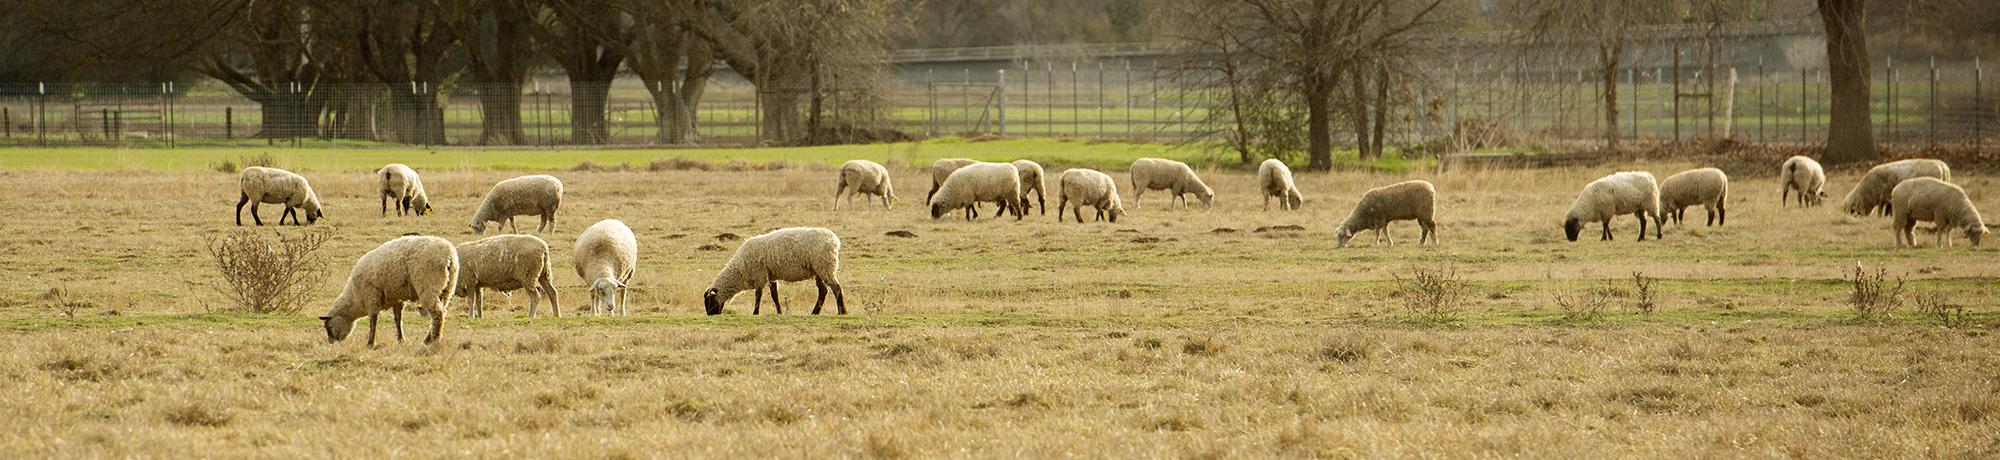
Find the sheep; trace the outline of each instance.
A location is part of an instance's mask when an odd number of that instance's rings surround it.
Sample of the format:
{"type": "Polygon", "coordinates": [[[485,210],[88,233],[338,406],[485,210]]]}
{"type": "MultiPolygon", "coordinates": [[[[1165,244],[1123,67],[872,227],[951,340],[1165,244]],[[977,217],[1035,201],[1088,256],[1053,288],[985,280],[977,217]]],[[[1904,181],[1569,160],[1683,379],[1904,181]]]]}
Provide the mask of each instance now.
{"type": "Polygon", "coordinates": [[[1729,180],[1724,172],[1716,168],[1701,168],[1686,171],[1670,176],[1660,183],[1660,199],[1662,211],[1666,217],[1670,217],[1679,225],[1684,217],[1686,207],[1697,205],[1704,207],[1708,215],[1707,225],[1726,225],[1726,202],[1729,180]]]}
{"type": "Polygon", "coordinates": [[[627,289],[627,284],[635,271],[637,260],[637,243],[633,232],[621,220],[607,219],[595,223],[578,236],[573,252],[573,263],[577,274],[591,290],[591,315],[602,315],[601,307],[618,316],[629,315],[627,289]]]}
{"type": "MultiPolygon", "coordinates": [[[[844,293],[838,279],[840,240],[834,232],[826,228],[808,227],[795,227],[776,230],[745,240],[704,293],[705,312],[709,315],[719,315],[726,303],[742,290],[755,290],[757,294],[752,314],[759,314],[764,288],[768,286],[776,313],[783,314],[777,290],[777,281],[796,282],[810,279],[815,281],[819,294],[812,315],[820,315],[829,287],[836,298],[837,314],[846,315],[844,293]]],[[[941,193],[950,193],[949,184],[941,193]]]]}
{"type": "Polygon", "coordinates": [[[546,175],[533,175],[513,178],[495,184],[486,195],[471,221],[471,228],[475,234],[483,234],[488,221],[512,226],[514,216],[527,215],[539,215],[541,219],[536,231],[554,231],[556,213],[562,199],[564,185],[557,178],[546,175]]]}
{"type": "Polygon", "coordinates": [[[1035,207],[1041,209],[1041,214],[1046,216],[1044,188],[1044,170],[1040,164],[1030,160],[1022,159],[1010,163],[1017,168],[1022,186],[1021,200],[1025,209],[1027,195],[1031,190],[1036,196],[1036,203],[1035,207]]]}
{"type": "Polygon", "coordinates": [[[1081,207],[1088,205],[1096,208],[1096,220],[1108,220],[1114,224],[1124,212],[1121,199],[1116,189],[1115,180],[1108,175],[1098,171],[1087,169],[1068,169],[1059,178],[1059,197],[1058,222],[1062,220],[1064,210],[1073,199],[1077,205],[1073,210],[1077,222],[1082,223],[1081,207]]]}
{"type": "Polygon", "coordinates": [[[1977,247],[1983,237],[1990,233],[1978,211],[1961,187],[1932,177],[1920,177],[1903,181],[1892,190],[1890,201],[1893,208],[1894,230],[1896,234],[1898,247],[1915,247],[1913,228],[1919,220],[1935,222],[1936,245],[1943,248],[1951,241],[1945,237],[1947,230],[1955,228],[1961,229],[1973,247],[1977,247]]]}
{"type": "Polygon", "coordinates": [[[392,199],[396,202],[399,217],[410,211],[419,216],[423,216],[432,209],[427,195],[418,174],[407,165],[392,163],[378,170],[378,188],[380,192],[382,207],[382,213],[385,217],[392,199]]]}
{"type": "Polygon", "coordinates": [[[893,205],[896,201],[889,171],[882,165],[872,161],[856,159],[846,162],[842,167],[839,174],[834,203],[835,207],[839,208],[842,195],[846,196],[849,206],[852,207],[852,197],[857,194],[866,194],[880,197],[886,209],[893,209],[893,205]]]}
{"type": "Polygon", "coordinates": [[[1302,202],[1302,196],[1295,184],[1292,172],[1283,162],[1277,159],[1268,159],[1260,164],[1257,175],[1257,182],[1262,186],[1265,210],[1269,209],[1270,197],[1277,197],[1280,201],[1280,209],[1298,210],[1302,202]]]}
{"type": "Polygon", "coordinates": [[[929,171],[933,180],[933,187],[927,194],[927,202],[935,195],[952,173],[959,169],[979,162],[975,160],[960,158],[947,158],[934,161],[929,171]]]}
{"type": "Polygon", "coordinates": [[[1894,187],[1905,180],[1918,177],[1933,177],[1947,182],[1951,180],[1949,166],[1942,161],[1927,159],[1910,159],[1882,164],[1871,168],[1861,179],[1845,198],[1843,208],[1846,212],[1859,216],[1869,216],[1875,209],[1880,208],[1883,216],[1889,215],[1893,209],[1890,199],[1894,187]]]}
{"type": "Polygon", "coordinates": [[[368,345],[372,347],[375,343],[377,319],[382,310],[392,310],[399,342],[403,338],[401,316],[404,302],[419,303],[421,310],[431,318],[431,329],[425,340],[425,344],[435,344],[440,336],[444,320],[460,269],[460,262],[455,248],[447,239],[431,236],[405,236],[389,241],[366,253],[356,262],[343,289],[328,312],[321,318],[329,343],[342,341],[348,336],[355,322],[365,316],[370,322],[368,345]]]}
{"type": "MultiPolygon", "coordinates": [[[[981,202],[992,201],[1000,205],[996,218],[1011,211],[1019,221],[1025,215],[1021,207],[1021,185],[1017,167],[1007,163],[978,163],[958,169],[951,174],[931,197],[929,203],[933,220],[938,219],[947,212],[963,208],[970,208],[981,202]]],[[[968,209],[967,221],[974,217],[968,209]]]]}
{"type": "Polygon", "coordinates": [[[461,265],[454,295],[468,298],[471,316],[483,317],[483,290],[488,289],[505,292],[524,289],[528,291],[528,316],[535,317],[539,298],[546,297],[555,316],[560,317],[560,309],[553,281],[552,259],[548,244],[540,238],[532,235],[500,235],[456,245],[461,265]]]}
{"type": "Polygon", "coordinates": [[[1394,245],[1387,231],[1388,224],[1400,220],[1415,220],[1422,230],[1419,242],[1420,246],[1427,238],[1432,245],[1439,244],[1434,220],[1435,188],[1431,183],[1421,180],[1411,180],[1372,189],[1364,193],[1345,221],[1336,231],[1339,247],[1345,247],[1359,231],[1374,229],[1377,243],[1386,240],[1389,246],[1394,245]]]}
{"type": "Polygon", "coordinates": [[[1819,206],[1826,196],[1824,189],[1826,181],[1825,171],[1819,162],[1804,156],[1793,156],[1783,163],[1780,174],[1781,184],[1781,208],[1790,201],[1790,193],[1795,190],[1799,193],[1797,199],[1800,207],[1819,206]]]}
{"type": "Polygon", "coordinates": [[[1655,219],[1655,239],[1663,238],[1659,227],[1664,225],[1664,218],[1660,212],[1660,191],[1654,176],[1648,172],[1621,172],[1603,177],[1592,182],[1585,187],[1574,202],[1564,222],[1564,230],[1569,241],[1577,241],[1583,222],[1603,222],[1602,240],[1613,240],[1609,225],[1611,219],[1618,215],[1631,213],[1639,218],[1640,227],[1639,240],[1644,242],[1648,215],[1655,219]]]}
{"type": "Polygon", "coordinates": [[[284,204],[286,207],[277,224],[283,226],[285,217],[289,216],[295,225],[306,225],[299,222],[299,216],[303,213],[306,223],[314,223],[325,215],[319,199],[307,180],[298,174],[280,169],[254,166],[243,169],[239,176],[240,198],[236,208],[236,225],[241,226],[241,215],[245,204],[249,204],[251,214],[256,225],[263,226],[258,211],[259,203],[284,204]]]}
{"type": "MultiPolygon", "coordinates": [[[[1212,208],[1213,189],[1206,185],[1187,164],[1179,161],[1157,158],[1140,158],[1133,163],[1129,171],[1134,191],[1134,208],[1142,207],[1140,197],[1146,190],[1167,190],[1185,206],[1186,200],[1184,195],[1191,193],[1204,203],[1204,209],[1212,208]]],[[[1174,203],[1170,198],[1170,209],[1174,203]]]]}

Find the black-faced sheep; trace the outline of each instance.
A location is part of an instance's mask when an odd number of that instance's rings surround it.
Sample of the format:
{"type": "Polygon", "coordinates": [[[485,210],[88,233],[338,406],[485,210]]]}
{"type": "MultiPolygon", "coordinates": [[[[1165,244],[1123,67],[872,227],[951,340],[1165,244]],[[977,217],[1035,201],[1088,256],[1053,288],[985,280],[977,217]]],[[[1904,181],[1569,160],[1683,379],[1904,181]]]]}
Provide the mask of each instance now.
{"type": "Polygon", "coordinates": [[[1936,244],[1941,247],[1948,245],[1951,240],[1945,237],[1950,231],[1958,230],[1975,248],[1990,231],[1984,224],[1980,214],[1961,187],[1932,177],[1920,177],[1903,181],[1892,190],[1891,196],[1894,224],[1898,246],[1915,246],[1912,228],[1920,221],[1935,222],[1936,244]]]}
{"type": "Polygon", "coordinates": [[[1339,247],[1345,247],[1355,235],[1364,230],[1374,230],[1377,242],[1387,241],[1393,247],[1393,239],[1389,237],[1386,229],[1389,223],[1400,220],[1415,220],[1421,228],[1420,245],[1427,239],[1434,245],[1438,243],[1434,218],[1434,207],[1436,199],[1435,187],[1429,182],[1421,180],[1413,180],[1376,188],[1365,192],[1344,222],[1336,231],[1339,247]]]}
{"type": "Polygon", "coordinates": [[[886,209],[892,209],[896,200],[890,175],[887,169],[881,164],[866,160],[850,160],[840,168],[834,203],[837,209],[844,195],[851,208],[853,195],[863,194],[876,196],[880,198],[886,209]]]}
{"type": "Polygon", "coordinates": [[[1894,187],[1906,180],[1919,177],[1933,177],[1947,182],[1951,180],[1949,167],[1944,161],[1929,159],[1908,159],[1877,165],[1868,171],[1844,199],[1843,211],[1859,216],[1868,216],[1879,208],[1885,217],[1894,209],[1889,199],[1894,187]]]}
{"type": "Polygon", "coordinates": [[[561,316],[556,290],[553,285],[552,258],[548,244],[540,238],[532,235],[499,235],[456,245],[461,267],[456,283],[455,295],[468,298],[471,317],[483,317],[483,291],[488,289],[503,292],[526,290],[529,298],[528,316],[535,316],[540,298],[546,298],[555,316],[561,316]]]}
{"type": "Polygon", "coordinates": [[[590,226],[577,239],[573,252],[573,263],[577,274],[589,288],[592,300],[591,309],[592,315],[602,315],[600,308],[608,309],[615,315],[621,316],[629,314],[627,284],[635,272],[637,260],[637,249],[636,238],[628,226],[615,219],[606,219],[590,226]]]}
{"type": "Polygon", "coordinates": [[[1603,222],[1602,240],[1613,240],[1608,224],[1613,217],[1624,214],[1633,214],[1639,219],[1640,227],[1639,240],[1644,242],[1648,217],[1653,218],[1655,238],[1662,238],[1660,227],[1664,225],[1664,218],[1660,211],[1660,191],[1654,176],[1648,172],[1622,172],[1606,176],[1589,183],[1579,195],[1566,216],[1563,226],[1568,241],[1576,241],[1584,223],[1603,222]]]}
{"type": "Polygon", "coordinates": [[[1660,183],[1662,213],[1678,224],[1682,223],[1686,207],[1698,205],[1704,207],[1707,213],[1707,225],[1723,225],[1726,221],[1726,203],[1729,180],[1724,172],[1716,168],[1701,168],[1686,171],[1670,176],[1660,183]]]}
{"type": "MultiPolygon", "coordinates": [[[[970,208],[981,202],[995,202],[999,207],[996,218],[1012,211],[1019,221],[1024,215],[1021,204],[1021,186],[1017,167],[1004,163],[978,163],[955,170],[930,198],[931,214],[934,220],[951,211],[970,208]]],[[[967,220],[971,220],[973,216],[968,209],[967,220]]]]}
{"type": "Polygon", "coordinates": [[[1095,210],[1096,220],[1107,220],[1115,224],[1124,212],[1114,179],[1099,171],[1078,168],[1066,170],[1059,178],[1059,197],[1058,222],[1062,220],[1063,211],[1073,201],[1075,202],[1074,213],[1077,223],[1083,223],[1081,208],[1085,206],[1092,206],[1095,210]]]}
{"type": "Polygon", "coordinates": [[[1783,164],[1780,171],[1781,189],[1781,208],[1792,200],[1790,193],[1797,191],[1797,202],[1801,207],[1820,206],[1826,196],[1825,190],[1826,178],[1824,170],[1820,163],[1809,157],[1801,156],[1794,156],[1787,159],[1783,164]]]}
{"type": "Polygon", "coordinates": [[[1282,161],[1275,159],[1268,159],[1260,164],[1257,174],[1257,181],[1262,191],[1264,206],[1268,211],[1270,204],[1270,199],[1274,197],[1279,199],[1280,209],[1298,210],[1302,202],[1302,195],[1295,184],[1292,172],[1282,161]]]}
{"type": "Polygon", "coordinates": [[[432,208],[420,177],[412,168],[402,164],[389,164],[377,171],[378,187],[381,196],[382,212],[385,217],[391,202],[395,202],[399,217],[409,212],[419,216],[427,214],[432,208]]]}
{"type": "Polygon", "coordinates": [[[541,217],[536,231],[554,231],[556,213],[561,203],[564,187],[559,179],[546,175],[531,175],[513,178],[495,184],[486,195],[471,221],[471,228],[475,234],[482,234],[488,222],[498,222],[511,227],[513,232],[519,230],[512,226],[514,217],[524,215],[537,215],[541,217]]]}
{"type": "Polygon", "coordinates": [[[298,220],[302,214],[306,223],[313,223],[325,215],[319,199],[307,180],[298,174],[280,169],[254,166],[243,169],[239,175],[240,199],[236,207],[236,225],[241,226],[241,215],[245,204],[249,204],[253,220],[257,226],[263,225],[258,214],[258,204],[284,204],[286,207],[277,224],[283,225],[286,217],[290,217],[295,225],[305,225],[298,220]]]}
{"type": "Polygon", "coordinates": [[[778,298],[777,281],[792,282],[814,280],[819,290],[818,299],[811,313],[815,315],[820,313],[829,290],[834,294],[838,314],[846,314],[843,291],[837,275],[840,267],[840,240],[834,232],[826,228],[800,227],[780,229],[745,240],[705,292],[703,301],[706,315],[720,314],[727,302],[742,290],[755,290],[757,294],[752,315],[760,313],[763,290],[768,287],[777,313],[783,314],[778,298]]]}
{"type": "Polygon", "coordinates": [[[424,343],[433,344],[438,340],[460,268],[455,246],[443,238],[427,236],[405,236],[387,242],[365,253],[355,264],[342,291],[322,320],[329,342],[339,342],[347,337],[356,321],[365,316],[370,322],[368,345],[374,346],[377,320],[382,310],[392,310],[396,325],[398,341],[402,339],[401,316],[404,302],[415,302],[430,317],[432,324],[424,343]]]}
{"type": "Polygon", "coordinates": [[[1041,165],[1033,161],[1024,159],[1014,161],[1010,163],[1017,168],[1022,186],[1021,202],[1025,208],[1028,193],[1033,192],[1036,197],[1035,207],[1039,208],[1042,215],[1046,215],[1044,183],[1045,177],[1044,170],[1041,165]]]}
{"type": "Polygon", "coordinates": [[[1185,207],[1187,194],[1192,194],[1204,204],[1204,208],[1212,208],[1214,191],[1202,181],[1190,166],[1179,161],[1157,158],[1140,158],[1133,163],[1129,171],[1134,191],[1134,208],[1141,207],[1141,195],[1148,190],[1167,190],[1175,199],[1170,200],[1169,207],[1177,200],[1185,207]]]}

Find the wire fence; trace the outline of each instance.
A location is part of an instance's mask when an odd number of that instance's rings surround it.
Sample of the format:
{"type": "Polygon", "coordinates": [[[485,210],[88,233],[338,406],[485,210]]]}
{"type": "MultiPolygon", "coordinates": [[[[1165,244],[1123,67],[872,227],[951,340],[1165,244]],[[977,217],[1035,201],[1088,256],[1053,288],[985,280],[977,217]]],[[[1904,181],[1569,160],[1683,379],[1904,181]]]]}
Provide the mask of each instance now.
{"type": "MultiPolygon", "coordinates": [[[[693,108],[677,108],[659,85],[623,77],[595,91],[543,80],[517,86],[390,87],[377,84],[298,86],[248,95],[221,86],[32,84],[0,85],[0,146],[144,146],[277,145],[309,147],[352,145],[512,145],[554,147],[589,145],[745,145],[781,142],[767,127],[769,96],[738,80],[712,79],[693,108]],[[601,108],[601,119],[587,115],[601,108]]],[[[864,123],[918,137],[995,135],[1177,142],[1202,139],[1213,92],[1191,89],[1144,62],[1123,61],[1017,62],[1004,69],[932,70],[891,83],[864,123]]],[[[1592,145],[1607,133],[1602,74],[1581,66],[1526,59],[1490,60],[1433,65],[1395,84],[1387,132],[1391,143],[1412,144],[1457,139],[1461,149],[1490,145],[1592,145]],[[1474,131],[1492,142],[1463,142],[1474,131]]],[[[1637,66],[1617,69],[1616,128],[1627,141],[1650,142],[1729,138],[1748,143],[1813,145],[1824,139],[1830,105],[1824,69],[1775,65],[1715,65],[1711,59],[1637,66]]],[[[1884,143],[1983,147],[2000,115],[1980,60],[1942,62],[1884,57],[1873,67],[1872,103],[1877,140],[1884,143]]],[[[842,92],[831,91],[829,123],[848,123],[853,111],[840,111],[842,92]]]]}

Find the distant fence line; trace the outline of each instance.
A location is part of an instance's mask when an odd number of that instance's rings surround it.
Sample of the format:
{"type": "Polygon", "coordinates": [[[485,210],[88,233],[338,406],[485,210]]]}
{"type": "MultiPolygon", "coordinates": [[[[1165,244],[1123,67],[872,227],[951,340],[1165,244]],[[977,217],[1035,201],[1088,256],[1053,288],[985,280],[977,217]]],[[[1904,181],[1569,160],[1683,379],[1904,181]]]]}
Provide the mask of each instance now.
{"type": "MultiPolygon", "coordinates": [[[[436,107],[415,105],[383,85],[321,85],[312,103],[318,115],[304,120],[265,120],[265,105],[211,84],[192,89],[170,85],[134,85],[0,84],[0,146],[51,146],[320,145],[346,143],[473,145],[480,142],[483,113],[478,85],[458,85],[433,95],[436,107]],[[305,124],[304,129],[275,129],[279,123],[305,124]],[[408,134],[433,129],[435,137],[408,134]]],[[[1210,94],[1186,89],[1159,70],[1113,61],[1069,63],[1026,63],[1000,70],[932,71],[891,84],[866,121],[841,119],[853,113],[833,110],[831,123],[848,122],[892,129],[919,138],[953,135],[1039,136],[1177,142],[1200,136],[1210,94]]],[[[1585,71],[1537,60],[1435,65],[1397,90],[1389,128],[1390,141],[1403,144],[1431,142],[1476,131],[1503,145],[1595,141],[1605,129],[1599,79],[1585,71]]],[[[1679,66],[1621,68],[1618,129],[1628,140],[1665,141],[1728,137],[1751,143],[1815,144],[1823,138],[1829,106],[1826,76],[1822,69],[1704,68],[1691,60],[1679,66]]],[[[1886,143],[1984,146],[2000,116],[1980,62],[1901,61],[1885,57],[1874,66],[1873,103],[1877,139],[1886,143]]],[[[760,94],[747,83],[713,80],[693,113],[691,141],[707,145],[748,145],[770,140],[761,128],[760,94]]],[[[651,95],[637,79],[616,80],[605,95],[605,145],[660,145],[674,125],[661,123],[651,95]]],[[[519,89],[523,146],[571,147],[572,89],[563,83],[535,83],[519,89]]],[[[829,103],[843,104],[837,91],[829,103]]]]}

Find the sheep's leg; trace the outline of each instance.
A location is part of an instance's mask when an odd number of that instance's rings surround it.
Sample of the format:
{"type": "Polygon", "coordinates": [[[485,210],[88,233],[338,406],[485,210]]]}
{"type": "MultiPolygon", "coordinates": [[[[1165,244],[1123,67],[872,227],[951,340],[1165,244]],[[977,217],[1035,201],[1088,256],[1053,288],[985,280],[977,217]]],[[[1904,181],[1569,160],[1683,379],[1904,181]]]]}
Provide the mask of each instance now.
{"type": "MultiPolygon", "coordinates": [[[[235,220],[237,226],[241,226],[241,217],[244,206],[250,201],[247,194],[240,194],[240,199],[236,206],[235,220]]],[[[255,212],[253,206],[253,218],[255,218],[255,212]]]]}
{"type": "Polygon", "coordinates": [[[1037,207],[1040,208],[1040,212],[1042,215],[1046,215],[1046,207],[1045,209],[1046,202],[1044,193],[1039,184],[1035,190],[1037,201],[1037,207]]]}
{"type": "Polygon", "coordinates": [[[381,208],[382,215],[386,218],[387,207],[388,209],[389,194],[385,192],[380,194],[381,208]]]}
{"type": "Polygon", "coordinates": [[[1606,241],[1610,241],[1614,239],[1609,226],[1610,219],[1606,219],[1602,223],[1601,240],[1606,241]]]}
{"type": "Polygon", "coordinates": [[[370,329],[367,341],[367,345],[372,349],[375,345],[376,331],[379,314],[379,310],[370,313],[369,318],[369,329],[370,329]]]}
{"type": "Polygon", "coordinates": [[[627,287],[621,285],[618,289],[618,303],[619,309],[618,316],[629,316],[629,291],[627,287]]]}
{"type": "Polygon", "coordinates": [[[402,216],[414,213],[413,198],[410,196],[405,196],[401,198],[399,205],[399,216],[402,216]]]}
{"type": "Polygon", "coordinates": [[[1716,213],[1716,225],[1721,226],[1726,225],[1726,216],[1727,212],[1726,207],[1726,199],[1718,199],[1715,207],[1716,213]]]}
{"type": "Polygon", "coordinates": [[[404,337],[402,325],[402,317],[403,307],[400,301],[396,306],[392,308],[392,315],[395,326],[397,337],[399,343],[403,341],[404,337]]]}
{"type": "Polygon", "coordinates": [[[1386,242],[1388,246],[1393,247],[1394,245],[1392,233],[1387,230],[1388,226],[1386,224],[1379,230],[1383,238],[1386,242]]]}
{"type": "Polygon", "coordinates": [[[828,293],[828,289],[827,285],[823,279],[815,278],[818,293],[816,302],[811,314],[816,315],[820,314],[825,300],[828,293]]]}
{"type": "Polygon", "coordinates": [[[292,221],[294,225],[300,225],[295,209],[287,205],[284,211],[281,215],[277,225],[285,225],[285,221],[289,217],[292,221]]]}
{"type": "MultiPolygon", "coordinates": [[[[840,209],[840,202],[843,195],[846,190],[846,183],[844,179],[837,184],[833,205],[835,209],[840,209]]],[[[850,205],[851,207],[851,200],[850,205]]]]}
{"type": "Polygon", "coordinates": [[[1145,189],[1141,187],[1137,187],[1135,183],[1133,201],[1132,199],[1134,209],[1142,209],[1141,198],[1145,189]]]}
{"type": "MultiPolygon", "coordinates": [[[[1645,241],[1645,235],[1648,224],[1646,216],[1644,211],[1640,211],[1636,213],[1639,223],[1640,231],[1638,237],[1638,241],[1645,241]]],[[[1663,217],[1660,219],[1662,224],[1665,222],[1663,217]]]]}
{"type": "MultiPolygon", "coordinates": [[[[1791,187],[1789,183],[1781,189],[1781,208],[1788,206],[1790,198],[1791,187]]],[[[1803,193],[1801,196],[1801,201],[1803,201],[1803,193]]],[[[1802,202],[1800,206],[1804,206],[1802,202]]]]}
{"type": "Polygon", "coordinates": [[[560,318],[560,306],[557,298],[558,294],[552,284],[552,278],[554,277],[545,270],[540,276],[540,290],[547,298],[551,305],[551,311],[553,316],[560,318]]]}
{"type": "Polygon", "coordinates": [[[825,282],[829,285],[835,296],[837,308],[837,313],[841,315],[846,315],[847,311],[845,308],[843,291],[836,278],[830,277],[826,277],[825,282]]]}
{"type": "Polygon", "coordinates": [[[424,342],[427,345],[432,345],[436,343],[440,337],[445,314],[438,299],[434,297],[427,298],[423,307],[430,317],[431,321],[431,325],[430,330],[424,342]]]}
{"type": "Polygon", "coordinates": [[[774,280],[769,283],[769,287],[774,306],[774,310],[775,314],[781,315],[783,314],[782,307],[779,300],[778,289],[778,282],[774,280]]]}
{"type": "Polygon", "coordinates": [[[759,286],[755,291],[753,303],[753,310],[752,314],[756,315],[760,314],[761,302],[764,294],[764,290],[762,286],[759,286]]]}

